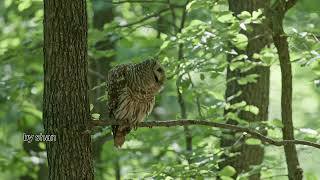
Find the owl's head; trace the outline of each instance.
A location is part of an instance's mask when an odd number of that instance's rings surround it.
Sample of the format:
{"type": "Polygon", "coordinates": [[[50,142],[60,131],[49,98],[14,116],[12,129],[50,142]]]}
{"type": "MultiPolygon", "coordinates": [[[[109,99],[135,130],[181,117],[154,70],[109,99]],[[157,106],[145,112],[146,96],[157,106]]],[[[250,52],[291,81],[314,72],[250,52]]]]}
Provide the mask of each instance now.
{"type": "Polygon", "coordinates": [[[149,59],[144,61],[133,66],[133,67],[128,75],[128,83],[132,90],[147,90],[153,92],[151,93],[156,93],[160,91],[162,88],[166,77],[164,69],[158,61],[154,59],[149,59]]]}
{"type": "Polygon", "coordinates": [[[149,89],[150,88],[153,90],[151,91],[157,92],[161,90],[165,81],[166,78],[165,71],[161,64],[157,60],[153,59],[149,59],[144,61],[138,65],[142,70],[143,68],[143,70],[139,72],[146,72],[144,73],[143,74],[141,88],[149,89]]]}

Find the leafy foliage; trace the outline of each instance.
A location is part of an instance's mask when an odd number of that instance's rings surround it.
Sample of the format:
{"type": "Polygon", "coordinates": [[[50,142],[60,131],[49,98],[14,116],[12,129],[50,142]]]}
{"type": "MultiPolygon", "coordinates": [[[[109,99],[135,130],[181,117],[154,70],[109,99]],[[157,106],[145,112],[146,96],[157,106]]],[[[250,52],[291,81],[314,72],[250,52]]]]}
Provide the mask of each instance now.
{"type": "MultiPolygon", "coordinates": [[[[232,47],[245,50],[250,39],[243,32],[252,30],[252,23],[261,23],[264,18],[261,9],[251,14],[245,11],[236,17],[228,10],[227,0],[191,0],[186,5],[186,0],[170,0],[171,8],[167,1],[160,3],[113,3],[114,18],[112,22],[105,24],[102,31],[93,28],[92,22],[93,6],[97,4],[112,3],[106,0],[96,0],[88,2],[89,19],[89,60],[115,56],[112,66],[122,63],[137,62],[155,56],[164,64],[168,78],[165,88],[157,98],[155,108],[148,120],[156,119],[161,120],[181,118],[177,96],[177,88],[182,92],[186,105],[188,118],[205,119],[223,123],[227,118],[237,120],[241,125],[253,128],[264,126],[270,137],[281,138],[280,101],[280,77],[276,49],[271,45],[252,57],[258,61],[250,61],[246,55],[236,52],[232,47]],[[229,97],[224,98],[226,68],[229,64],[232,71],[239,70],[244,73],[256,65],[272,66],[271,90],[270,121],[257,125],[238,118],[237,112],[223,113],[224,109],[242,110],[255,114],[260,113],[258,108],[244,101],[236,104],[229,104],[231,99],[239,96],[241,92],[229,97]],[[103,50],[96,45],[103,40],[116,45],[113,49],[103,50]],[[234,54],[234,59],[228,64],[226,57],[234,54]],[[185,4],[186,15],[181,27],[185,4]],[[183,51],[182,56],[178,55],[183,51]]],[[[15,179],[27,175],[34,179],[39,179],[38,173],[46,164],[44,144],[34,142],[28,145],[22,141],[23,133],[36,134],[43,131],[42,124],[43,61],[42,44],[43,39],[42,24],[43,14],[42,1],[25,0],[21,1],[5,0],[0,2],[0,137],[0,179],[15,179]]],[[[222,179],[231,179],[236,172],[233,166],[220,167],[223,155],[236,156],[231,149],[237,147],[220,148],[219,138],[226,135],[219,129],[192,126],[193,152],[187,151],[183,128],[171,128],[141,129],[131,132],[122,150],[114,149],[109,127],[92,136],[95,141],[99,136],[108,139],[102,147],[101,160],[96,166],[100,179],[115,177],[118,163],[121,169],[121,176],[125,179],[185,179],[189,178],[200,179],[211,178],[220,175],[222,179]]],[[[301,1],[286,17],[285,25],[289,38],[291,58],[294,66],[294,116],[297,138],[319,142],[320,132],[319,120],[320,94],[320,50],[319,38],[320,30],[319,13],[313,8],[319,6],[319,1],[301,1]]],[[[244,179],[251,174],[261,171],[264,178],[286,174],[282,150],[267,146],[263,165],[251,168],[250,172],[240,174],[239,179],[244,179]]],[[[317,179],[320,175],[318,171],[319,163],[311,161],[320,153],[303,147],[298,149],[301,156],[306,179],[317,179]]],[[[255,83],[259,77],[254,73],[246,76],[233,79],[240,85],[255,83]]],[[[253,145],[266,146],[256,139],[248,138],[245,143],[253,145]]],[[[102,117],[92,104],[91,109],[93,119],[102,117]]],[[[94,90],[104,87],[104,83],[90,87],[94,90]]],[[[243,135],[238,133],[239,144],[243,135]]],[[[105,97],[101,97],[101,101],[106,101],[105,97]]]]}

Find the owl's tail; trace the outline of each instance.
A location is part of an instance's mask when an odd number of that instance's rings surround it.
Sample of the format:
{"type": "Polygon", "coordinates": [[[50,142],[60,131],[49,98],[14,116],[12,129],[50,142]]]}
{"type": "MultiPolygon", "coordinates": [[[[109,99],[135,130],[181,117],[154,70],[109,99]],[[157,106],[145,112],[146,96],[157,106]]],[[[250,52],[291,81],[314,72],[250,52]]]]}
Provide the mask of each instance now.
{"type": "Polygon", "coordinates": [[[113,135],[114,139],[114,146],[118,148],[122,148],[120,147],[124,144],[125,140],[125,136],[131,131],[131,128],[130,127],[115,125],[116,126],[112,126],[113,135]]]}

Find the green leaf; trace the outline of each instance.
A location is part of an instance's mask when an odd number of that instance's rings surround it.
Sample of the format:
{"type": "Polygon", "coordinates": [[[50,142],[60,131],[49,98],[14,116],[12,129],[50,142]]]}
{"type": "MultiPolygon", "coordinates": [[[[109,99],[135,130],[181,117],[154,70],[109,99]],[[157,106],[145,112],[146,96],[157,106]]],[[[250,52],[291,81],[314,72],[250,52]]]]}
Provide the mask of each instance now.
{"type": "Polygon", "coordinates": [[[30,0],[25,0],[21,1],[21,2],[18,6],[18,10],[21,11],[22,11],[28,8],[32,5],[32,1],[30,0]]]}
{"type": "Polygon", "coordinates": [[[256,59],[260,59],[261,58],[260,54],[254,53],[252,57],[252,58],[256,59]]]}
{"type": "Polygon", "coordinates": [[[191,21],[189,26],[188,27],[192,26],[190,27],[194,26],[197,26],[203,24],[204,24],[206,23],[200,20],[196,19],[191,21]]]}
{"type": "Polygon", "coordinates": [[[164,49],[169,45],[170,41],[168,40],[166,41],[164,41],[160,48],[160,50],[163,50],[164,49]]]}
{"type": "Polygon", "coordinates": [[[221,22],[222,23],[232,23],[235,19],[235,17],[231,14],[233,13],[230,13],[220,16],[217,20],[221,22]]]}
{"type": "Polygon", "coordinates": [[[100,118],[100,114],[96,113],[92,113],[94,114],[91,114],[91,117],[94,119],[99,119],[100,118]]]}
{"type": "Polygon", "coordinates": [[[92,111],[94,107],[94,105],[92,104],[90,104],[90,111],[92,111]]]}
{"type": "Polygon", "coordinates": [[[13,0],[5,0],[4,2],[4,6],[7,8],[11,5],[13,0]]]}
{"type": "Polygon", "coordinates": [[[275,127],[282,128],[285,126],[283,125],[281,120],[277,119],[272,119],[274,120],[270,121],[270,124],[275,127]]]}
{"type": "Polygon", "coordinates": [[[238,62],[232,62],[230,65],[230,70],[233,71],[236,69],[237,69],[244,66],[245,63],[240,61],[236,61],[238,62]]]}
{"type": "Polygon", "coordinates": [[[247,48],[248,40],[247,36],[243,34],[239,33],[241,34],[237,34],[235,38],[232,39],[233,44],[239,49],[241,50],[245,50],[247,48]]]}
{"type": "Polygon", "coordinates": [[[192,1],[188,3],[186,7],[186,11],[187,9],[189,11],[192,5],[193,4],[197,1],[192,1]]]}
{"type": "Polygon", "coordinates": [[[246,111],[250,112],[256,115],[259,113],[259,108],[253,105],[248,105],[245,107],[245,111],[246,111]]]}
{"type": "Polygon", "coordinates": [[[226,119],[230,119],[240,122],[241,120],[236,113],[230,112],[228,112],[225,116],[226,119]]]}
{"type": "Polygon", "coordinates": [[[252,15],[252,19],[255,20],[261,15],[263,14],[261,13],[263,13],[261,9],[256,10],[258,11],[253,11],[252,15]]]}
{"type": "Polygon", "coordinates": [[[219,100],[224,101],[224,96],[221,92],[211,91],[208,93],[213,96],[215,99],[219,100]]]}
{"type": "Polygon", "coordinates": [[[236,170],[231,166],[225,166],[220,172],[219,170],[219,175],[222,176],[230,177],[234,175],[236,172],[236,170]]]}
{"type": "Polygon", "coordinates": [[[238,109],[246,106],[248,104],[244,101],[240,101],[242,102],[235,103],[231,105],[230,104],[230,108],[234,109],[238,109]]]}
{"type": "Polygon", "coordinates": [[[251,18],[251,14],[247,11],[242,11],[244,12],[240,12],[242,13],[237,16],[241,19],[246,19],[251,18]]]}
{"type": "Polygon", "coordinates": [[[260,145],[261,144],[261,140],[253,138],[250,138],[245,141],[247,143],[245,144],[252,145],[260,145]]]}
{"type": "Polygon", "coordinates": [[[39,146],[40,149],[45,150],[45,143],[43,142],[39,142],[38,146],[39,146]]]}
{"type": "Polygon", "coordinates": [[[240,28],[246,31],[247,29],[245,23],[240,23],[240,28]]]}
{"type": "Polygon", "coordinates": [[[219,177],[223,180],[233,180],[233,178],[225,176],[224,176],[219,177]]]}
{"type": "Polygon", "coordinates": [[[237,80],[237,81],[240,85],[244,85],[250,83],[254,83],[258,80],[255,79],[259,76],[256,74],[250,74],[248,75],[237,80]]]}

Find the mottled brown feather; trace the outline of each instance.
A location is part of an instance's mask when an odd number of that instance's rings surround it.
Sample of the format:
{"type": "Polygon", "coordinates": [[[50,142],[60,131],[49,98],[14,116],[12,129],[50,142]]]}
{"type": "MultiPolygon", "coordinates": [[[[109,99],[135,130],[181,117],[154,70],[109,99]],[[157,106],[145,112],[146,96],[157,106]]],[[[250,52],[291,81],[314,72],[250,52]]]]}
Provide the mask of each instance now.
{"type": "Polygon", "coordinates": [[[107,80],[108,102],[108,109],[110,118],[115,119],[120,125],[112,126],[112,129],[114,137],[114,145],[117,147],[121,147],[125,141],[125,137],[131,130],[134,126],[136,128],[137,123],[141,122],[152,110],[155,100],[155,96],[161,88],[165,79],[165,74],[163,69],[155,60],[148,60],[138,64],[127,64],[119,65],[112,69],[108,74],[107,80]],[[162,71],[155,71],[155,68],[161,68],[162,71]]]}

